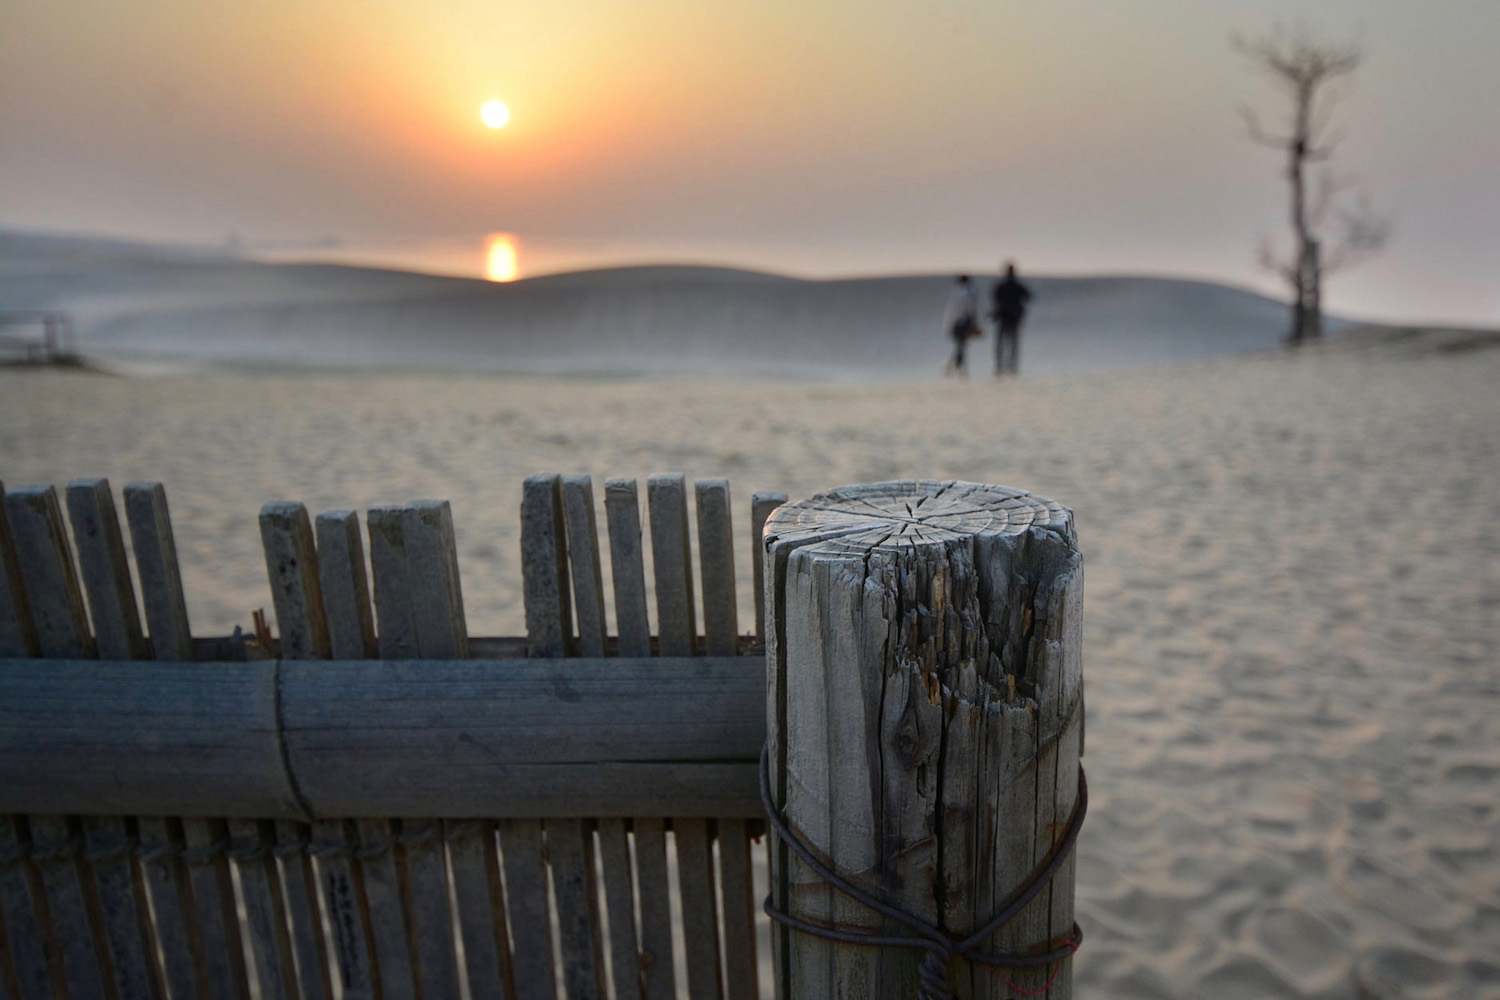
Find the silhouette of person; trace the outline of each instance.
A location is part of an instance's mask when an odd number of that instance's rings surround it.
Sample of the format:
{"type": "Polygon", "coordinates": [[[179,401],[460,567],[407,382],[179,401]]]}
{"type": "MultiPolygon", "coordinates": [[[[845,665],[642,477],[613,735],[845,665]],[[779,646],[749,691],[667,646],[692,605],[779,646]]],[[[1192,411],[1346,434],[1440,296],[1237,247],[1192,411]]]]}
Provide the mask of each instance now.
{"type": "Polygon", "coordinates": [[[992,306],[990,314],[997,324],[996,347],[996,375],[1019,370],[1019,330],[1032,294],[1028,288],[1017,279],[1014,263],[1007,261],[1003,278],[995,284],[992,290],[992,306]]]}
{"type": "Polygon", "coordinates": [[[968,275],[958,275],[947,302],[943,316],[943,324],[954,343],[954,353],[945,368],[945,374],[955,374],[962,378],[966,375],[965,352],[968,340],[980,334],[977,320],[978,306],[976,295],[968,275]]]}

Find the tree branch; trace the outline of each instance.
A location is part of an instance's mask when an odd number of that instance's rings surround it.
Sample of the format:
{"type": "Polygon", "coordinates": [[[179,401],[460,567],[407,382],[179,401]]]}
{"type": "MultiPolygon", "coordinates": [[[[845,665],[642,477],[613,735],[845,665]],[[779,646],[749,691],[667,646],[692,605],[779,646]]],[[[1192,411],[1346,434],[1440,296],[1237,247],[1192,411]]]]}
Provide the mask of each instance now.
{"type": "Polygon", "coordinates": [[[1342,130],[1332,138],[1315,146],[1310,143],[1304,150],[1304,158],[1309,162],[1323,162],[1329,159],[1337,146],[1344,138],[1344,134],[1342,130]]]}
{"type": "Polygon", "coordinates": [[[1237,109],[1245,122],[1248,133],[1252,141],[1269,148],[1284,150],[1290,148],[1295,140],[1290,137],[1284,137],[1272,135],[1263,130],[1258,117],[1253,110],[1247,106],[1241,105],[1237,109]]]}
{"type": "Polygon", "coordinates": [[[1330,170],[1319,171],[1315,186],[1308,201],[1307,216],[1310,226],[1315,229],[1320,228],[1325,220],[1341,186],[1341,181],[1330,170]]]}
{"type": "Polygon", "coordinates": [[[1393,222],[1390,217],[1375,212],[1367,198],[1361,198],[1355,209],[1338,212],[1338,218],[1340,231],[1333,247],[1324,258],[1322,272],[1328,274],[1368,258],[1384,248],[1393,229],[1393,222]]]}
{"type": "Polygon", "coordinates": [[[1277,255],[1269,239],[1263,237],[1258,250],[1258,261],[1263,270],[1273,274],[1285,281],[1289,285],[1295,287],[1297,275],[1297,269],[1290,261],[1277,255]]]}

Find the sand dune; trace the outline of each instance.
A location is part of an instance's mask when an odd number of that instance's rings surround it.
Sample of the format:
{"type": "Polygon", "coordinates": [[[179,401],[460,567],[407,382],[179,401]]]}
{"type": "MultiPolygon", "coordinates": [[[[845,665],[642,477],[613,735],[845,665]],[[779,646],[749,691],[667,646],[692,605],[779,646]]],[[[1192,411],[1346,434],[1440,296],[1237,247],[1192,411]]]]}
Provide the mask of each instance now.
{"type": "MultiPolygon", "coordinates": [[[[621,268],[543,277],[507,284],[330,265],[262,264],[206,251],[0,234],[0,307],[64,307],[76,315],[81,351],[93,358],[158,358],[281,365],[386,366],[563,374],[741,373],[823,379],[926,378],[939,368],[950,349],[938,322],[952,278],[929,275],[810,281],[754,272],[698,267],[621,268]]],[[[1128,277],[1028,278],[1037,300],[1024,332],[1022,369],[1032,374],[1083,371],[1275,348],[1287,322],[1283,304],[1241,289],[1188,279],[1128,277]]],[[[975,347],[976,371],[989,369],[989,339],[975,347]]]]}
{"type": "Polygon", "coordinates": [[[269,604],[255,513],[267,499],[301,499],[315,511],[436,496],[453,500],[469,623],[479,634],[514,633],[522,627],[516,513],[522,477],[539,469],[639,476],[667,469],[731,477],[741,518],[752,488],[784,488],[795,496],[849,482],[930,475],[1020,485],[1074,506],[1086,560],[1087,763],[1095,802],[1080,842],[1079,917],[1089,936],[1076,961],[1079,997],[1376,1000],[1500,998],[1500,394],[1500,337],[1470,332],[1355,334],[1317,349],[1004,383],[839,385],[718,379],[611,381],[471,375],[221,376],[138,380],[63,373],[0,371],[0,478],[11,484],[93,475],[167,482],[197,632],[223,632],[269,604]]]}

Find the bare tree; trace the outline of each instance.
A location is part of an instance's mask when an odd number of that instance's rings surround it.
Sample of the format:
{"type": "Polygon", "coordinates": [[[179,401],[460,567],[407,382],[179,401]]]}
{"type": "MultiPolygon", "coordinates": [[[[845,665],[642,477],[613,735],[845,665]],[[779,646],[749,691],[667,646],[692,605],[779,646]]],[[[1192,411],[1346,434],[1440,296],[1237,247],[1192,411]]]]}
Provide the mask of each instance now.
{"type": "Polygon", "coordinates": [[[1287,281],[1292,294],[1292,318],[1287,340],[1294,344],[1322,336],[1321,288],[1324,276],[1374,253],[1384,245],[1391,227],[1388,220],[1374,212],[1367,198],[1358,198],[1352,207],[1348,204],[1348,182],[1324,169],[1311,189],[1307,178],[1308,164],[1326,162],[1342,136],[1331,129],[1331,109],[1336,97],[1332,86],[1354,74],[1364,55],[1357,45],[1321,42],[1301,30],[1289,32],[1279,28],[1258,39],[1233,38],[1234,47],[1282,87],[1292,102],[1289,120],[1281,132],[1266,131],[1252,109],[1240,108],[1253,141],[1286,154],[1291,198],[1291,225],[1294,245],[1291,255],[1279,254],[1268,241],[1261,247],[1261,264],[1287,281]]]}

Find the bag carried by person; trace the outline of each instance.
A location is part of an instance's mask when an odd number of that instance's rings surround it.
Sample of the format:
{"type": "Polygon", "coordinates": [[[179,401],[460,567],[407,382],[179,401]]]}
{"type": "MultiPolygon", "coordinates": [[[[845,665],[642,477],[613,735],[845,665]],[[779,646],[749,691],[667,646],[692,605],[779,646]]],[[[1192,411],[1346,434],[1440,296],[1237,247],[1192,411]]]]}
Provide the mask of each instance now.
{"type": "Polygon", "coordinates": [[[955,341],[965,341],[977,338],[982,335],[982,330],[974,316],[963,316],[954,322],[953,328],[950,332],[955,341]]]}

